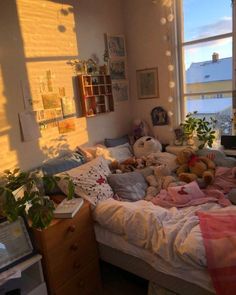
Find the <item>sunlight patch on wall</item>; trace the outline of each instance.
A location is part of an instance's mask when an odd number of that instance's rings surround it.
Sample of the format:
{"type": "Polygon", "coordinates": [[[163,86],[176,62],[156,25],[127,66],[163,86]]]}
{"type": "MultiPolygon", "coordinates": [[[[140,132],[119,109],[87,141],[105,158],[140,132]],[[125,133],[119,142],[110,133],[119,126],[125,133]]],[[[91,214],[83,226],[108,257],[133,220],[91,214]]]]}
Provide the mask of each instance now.
{"type": "Polygon", "coordinates": [[[45,131],[42,131],[42,136],[39,141],[39,145],[41,150],[46,158],[52,158],[54,157],[62,154],[69,150],[73,150],[78,146],[85,145],[88,141],[87,122],[85,118],[79,118],[81,119],[76,119],[76,131],[65,134],[58,134],[58,132],[57,128],[53,128],[45,131]]]}
{"type": "Polygon", "coordinates": [[[26,58],[52,56],[77,55],[78,53],[75,30],[74,11],[72,6],[66,4],[62,4],[60,0],[58,4],[52,1],[40,0],[16,0],[21,30],[24,43],[24,49],[26,58]]]}
{"type": "Polygon", "coordinates": [[[17,167],[18,160],[17,159],[17,155],[16,151],[12,151],[10,145],[9,138],[8,134],[4,135],[0,131],[0,144],[1,148],[0,159],[0,168],[1,166],[0,172],[1,172],[7,169],[11,169],[17,167]]]}
{"type": "Polygon", "coordinates": [[[5,91],[3,83],[3,78],[1,64],[0,67],[0,135],[10,129],[7,118],[5,110],[6,109],[6,105],[7,101],[4,91],[5,91]]]}

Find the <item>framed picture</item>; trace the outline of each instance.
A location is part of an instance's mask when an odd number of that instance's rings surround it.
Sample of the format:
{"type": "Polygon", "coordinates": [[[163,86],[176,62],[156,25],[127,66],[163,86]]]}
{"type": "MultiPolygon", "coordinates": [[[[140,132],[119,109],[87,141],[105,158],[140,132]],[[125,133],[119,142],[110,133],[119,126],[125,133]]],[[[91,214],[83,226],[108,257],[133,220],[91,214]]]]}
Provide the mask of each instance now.
{"type": "Polygon", "coordinates": [[[109,66],[111,79],[114,80],[125,80],[126,78],[126,63],[125,59],[113,59],[109,61],[109,66]]]}
{"type": "Polygon", "coordinates": [[[106,41],[108,54],[109,58],[124,57],[126,56],[125,39],[123,35],[110,35],[106,34],[106,41]]]}
{"type": "Polygon", "coordinates": [[[127,101],[129,98],[129,85],[128,81],[117,81],[112,83],[112,91],[114,99],[118,102],[123,101],[127,101]]]}
{"type": "Polygon", "coordinates": [[[151,112],[152,123],[154,127],[155,126],[168,125],[168,116],[166,111],[161,107],[155,107],[151,112]]]}
{"type": "Polygon", "coordinates": [[[156,68],[151,68],[149,69],[138,70],[136,71],[137,77],[137,91],[138,97],[139,99],[158,98],[159,96],[159,90],[158,73],[158,69],[156,68]]]}
{"type": "Polygon", "coordinates": [[[23,261],[34,255],[36,252],[34,248],[27,230],[26,225],[23,218],[19,217],[16,221],[10,222],[3,219],[0,223],[0,273],[23,261]]]}

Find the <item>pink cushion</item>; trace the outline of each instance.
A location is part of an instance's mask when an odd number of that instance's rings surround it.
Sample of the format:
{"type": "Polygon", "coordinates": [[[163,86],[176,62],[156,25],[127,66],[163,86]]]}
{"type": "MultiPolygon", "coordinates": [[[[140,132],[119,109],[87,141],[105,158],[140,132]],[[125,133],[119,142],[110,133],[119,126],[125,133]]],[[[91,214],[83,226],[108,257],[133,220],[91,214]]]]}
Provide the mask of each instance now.
{"type": "Polygon", "coordinates": [[[167,189],[169,194],[173,200],[173,201],[178,202],[183,201],[184,198],[186,201],[205,197],[205,195],[200,189],[196,181],[194,181],[190,183],[182,186],[172,187],[170,187],[167,189]]]}

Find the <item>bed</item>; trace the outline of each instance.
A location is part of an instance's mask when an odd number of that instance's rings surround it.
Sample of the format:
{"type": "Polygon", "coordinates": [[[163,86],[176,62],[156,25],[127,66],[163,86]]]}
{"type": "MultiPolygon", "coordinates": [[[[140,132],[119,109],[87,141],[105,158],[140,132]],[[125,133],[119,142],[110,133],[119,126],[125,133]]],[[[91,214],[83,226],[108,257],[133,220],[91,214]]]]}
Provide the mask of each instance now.
{"type": "Polygon", "coordinates": [[[220,207],[216,204],[206,204],[195,207],[184,209],[182,213],[173,220],[174,216],[179,213],[173,208],[169,210],[161,208],[145,201],[140,201],[135,204],[121,202],[117,205],[115,199],[97,206],[94,212],[95,226],[96,237],[99,245],[100,257],[105,261],[120,267],[179,294],[189,294],[191,289],[191,294],[209,294],[214,293],[208,273],[205,266],[206,262],[204,258],[204,247],[200,240],[200,230],[198,225],[197,216],[194,215],[195,210],[207,210],[220,207]],[[158,213],[161,223],[159,228],[154,220],[158,213]],[[177,252],[172,251],[172,247],[179,247],[177,252]],[[183,234],[181,239],[179,233],[181,230],[183,234]],[[198,247],[191,247],[194,245],[198,245],[198,247]],[[186,221],[182,222],[185,217],[186,221]],[[176,226],[172,227],[175,222],[176,226]],[[152,229],[148,228],[152,225],[152,229]],[[169,230],[165,229],[169,226],[169,230]],[[139,230],[137,234],[137,227],[139,230]]]}
{"type": "MultiPolygon", "coordinates": [[[[179,209],[174,208],[166,209],[162,208],[144,200],[140,200],[136,202],[123,202],[111,198],[109,199],[103,198],[107,193],[111,193],[104,179],[109,173],[106,167],[97,160],[95,160],[97,167],[92,166],[87,163],[90,168],[84,168],[86,164],[79,168],[72,169],[69,175],[74,178],[76,184],[78,184],[78,190],[77,194],[85,198],[87,197],[81,189],[81,185],[95,196],[93,199],[89,198],[96,207],[93,213],[95,224],[95,231],[100,253],[100,258],[105,261],[122,268],[159,285],[178,294],[214,294],[214,290],[206,268],[206,261],[204,248],[198,223],[200,223],[195,213],[197,210],[204,211],[220,208],[220,205],[216,203],[210,203],[179,209]],[[100,176],[95,182],[99,182],[99,187],[105,186],[99,192],[99,199],[94,194],[94,184],[91,179],[95,176],[100,176]],[[176,251],[171,251],[171,247],[176,251]]],[[[221,154],[216,160],[222,165],[223,162],[230,167],[236,166],[235,161],[224,157],[221,154]]],[[[235,206],[231,206],[233,211],[235,206]]]]}

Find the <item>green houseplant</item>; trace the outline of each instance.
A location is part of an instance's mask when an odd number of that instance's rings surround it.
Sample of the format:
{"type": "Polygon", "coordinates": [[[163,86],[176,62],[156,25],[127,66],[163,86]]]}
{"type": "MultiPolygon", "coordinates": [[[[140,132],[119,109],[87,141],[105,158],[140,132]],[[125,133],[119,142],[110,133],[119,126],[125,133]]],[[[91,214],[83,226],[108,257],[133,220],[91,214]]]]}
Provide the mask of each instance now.
{"type": "MultiPolygon", "coordinates": [[[[54,176],[43,176],[37,172],[25,172],[15,169],[14,171],[6,170],[0,180],[0,213],[4,216],[11,222],[15,221],[20,215],[30,221],[33,228],[43,229],[47,227],[53,219],[54,203],[49,197],[45,196],[44,189],[52,190],[60,179],[60,177],[54,176]]],[[[72,198],[74,194],[74,187],[73,183],[69,177],[66,175],[62,178],[68,181],[68,198],[72,198]]]]}
{"type": "Polygon", "coordinates": [[[216,137],[216,132],[214,129],[216,121],[214,118],[210,117],[209,121],[205,117],[201,118],[198,118],[194,116],[198,113],[196,111],[192,113],[188,113],[185,120],[180,126],[182,127],[183,131],[183,140],[188,142],[190,140],[197,138],[199,142],[198,148],[201,149],[205,147],[207,144],[210,148],[211,147],[216,137]]]}

